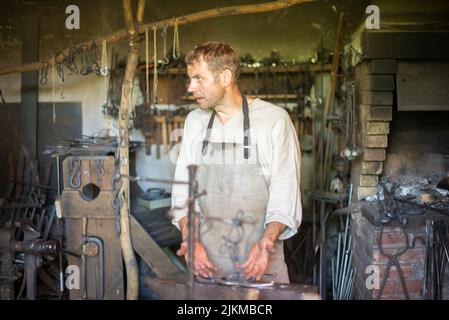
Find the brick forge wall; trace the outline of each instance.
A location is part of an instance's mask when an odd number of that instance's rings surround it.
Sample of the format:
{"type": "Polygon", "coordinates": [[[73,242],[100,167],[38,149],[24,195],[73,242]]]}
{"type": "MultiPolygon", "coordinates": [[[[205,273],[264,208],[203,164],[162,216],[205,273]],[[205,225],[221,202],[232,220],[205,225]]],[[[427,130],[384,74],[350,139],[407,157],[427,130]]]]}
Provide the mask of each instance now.
{"type": "MultiPolygon", "coordinates": [[[[379,289],[367,287],[367,280],[369,276],[374,274],[372,270],[367,270],[367,267],[374,266],[378,268],[379,272],[379,285],[382,285],[382,280],[387,268],[388,259],[380,252],[378,245],[378,239],[380,232],[380,227],[375,226],[359,213],[355,213],[351,225],[351,230],[354,241],[354,265],[357,271],[354,292],[354,299],[361,300],[369,300],[376,299],[379,289]]],[[[416,245],[413,249],[409,249],[402,255],[398,259],[406,280],[406,283],[410,298],[417,300],[424,299],[421,295],[422,281],[424,275],[425,245],[417,240],[416,245]]],[[[382,235],[382,244],[384,251],[388,254],[393,254],[402,250],[405,245],[405,237],[399,226],[385,226],[382,235]]],[[[395,266],[391,267],[389,275],[381,297],[382,300],[390,300],[405,299],[399,275],[395,266]]],[[[421,237],[425,239],[423,224],[409,223],[406,228],[410,241],[414,237],[421,237]]],[[[368,281],[369,284],[373,283],[368,281]]]]}
{"type": "Polygon", "coordinates": [[[386,157],[386,149],[388,145],[389,124],[392,119],[392,110],[394,101],[395,91],[396,60],[379,59],[373,60],[363,61],[356,66],[355,78],[356,86],[356,107],[358,112],[357,123],[357,133],[358,143],[362,150],[362,155],[357,158],[353,163],[352,170],[352,181],[354,185],[354,199],[359,200],[376,193],[378,181],[383,169],[383,163],[386,157]]]}

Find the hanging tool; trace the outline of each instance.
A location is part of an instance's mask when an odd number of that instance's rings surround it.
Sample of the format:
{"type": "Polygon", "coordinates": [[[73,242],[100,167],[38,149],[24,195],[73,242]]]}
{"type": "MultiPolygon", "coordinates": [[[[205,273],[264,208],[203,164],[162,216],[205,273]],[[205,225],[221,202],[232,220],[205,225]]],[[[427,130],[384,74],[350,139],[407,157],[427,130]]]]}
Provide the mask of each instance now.
{"type": "Polygon", "coordinates": [[[62,80],[60,87],[60,99],[63,100],[65,99],[64,92],[64,83],[62,80]]]}
{"type": "Polygon", "coordinates": [[[163,139],[162,130],[162,123],[163,121],[162,116],[155,116],[156,128],[155,134],[156,154],[156,158],[159,159],[160,159],[161,153],[161,149],[160,151],[161,145],[161,140],[163,139]]]}
{"type": "Polygon", "coordinates": [[[102,44],[102,50],[101,65],[100,72],[101,76],[106,77],[109,73],[107,55],[107,43],[106,39],[103,39],[102,44]]]}
{"type": "Polygon", "coordinates": [[[106,39],[103,39],[102,48],[102,53],[100,73],[104,78],[104,84],[105,98],[103,106],[103,111],[108,108],[108,101],[109,87],[108,80],[110,73],[108,68],[107,51],[107,43],[106,39]]]}
{"type": "Polygon", "coordinates": [[[173,49],[173,53],[172,55],[175,60],[179,59],[179,58],[181,54],[179,41],[179,37],[178,22],[176,18],[174,25],[174,32],[173,49]]]}
{"type": "Polygon", "coordinates": [[[174,124],[173,117],[172,113],[168,112],[167,115],[167,131],[168,137],[167,135],[168,142],[168,146],[169,150],[170,150],[173,144],[172,137],[170,136],[172,136],[174,124]]]}
{"type": "Polygon", "coordinates": [[[148,26],[146,26],[145,29],[145,55],[146,59],[145,60],[146,62],[145,67],[146,79],[145,83],[146,87],[145,94],[146,99],[145,101],[147,105],[148,107],[149,105],[150,114],[152,114],[152,110],[150,102],[150,98],[149,79],[149,54],[148,35],[148,26]]]}
{"type": "Polygon", "coordinates": [[[39,82],[40,85],[43,86],[47,84],[48,80],[48,73],[49,63],[45,61],[42,64],[41,72],[41,76],[39,82]]]}
{"type": "Polygon", "coordinates": [[[162,137],[163,149],[163,153],[165,156],[168,152],[169,144],[168,146],[168,141],[167,122],[167,118],[164,114],[162,117],[162,137]]]}
{"type": "Polygon", "coordinates": [[[345,142],[346,146],[341,155],[349,160],[353,160],[361,153],[360,149],[357,145],[356,137],[357,127],[355,100],[355,82],[351,81],[346,83],[346,119],[345,142]]]}
{"type": "Polygon", "coordinates": [[[154,45],[153,66],[153,107],[157,112],[158,98],[158,80],[157,59],[157,36],[156,38],[157,32],[157,28],[153,26],[153,37],[154,45]]]}
{"type": "Polygon", "coordinates": [[[169,63],[169,59],[167,55],[167,32],[168,26],[165,24],[163,27],[161,35],[163,40],[163,58],[161,62],[162,65],[166,65],[169,63]]]}

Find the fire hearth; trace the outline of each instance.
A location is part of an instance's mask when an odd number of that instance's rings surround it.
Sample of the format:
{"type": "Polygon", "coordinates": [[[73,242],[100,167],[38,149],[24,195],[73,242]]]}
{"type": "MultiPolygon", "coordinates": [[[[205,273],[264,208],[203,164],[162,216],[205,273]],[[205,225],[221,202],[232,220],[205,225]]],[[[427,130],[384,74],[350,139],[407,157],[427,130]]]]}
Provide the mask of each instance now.
{"type": "Polygon", "coordinates": [[[354,299],[449,299],[449,273],[446,267],[449,262],[449,127],[447,123],[449,108],[446,89],[434,89],[449,85],[448,71],[449,67],[448,56],[433,57],[427,46],[421,46],[416,50],[400,51],[397,42],[406,43],[412,48],[423,39],[435,41],[447,37],[448,33],[379,32],[365,32],[360,37],[362,58],[355,68],[356,100],[358,115],[358,141],[363,154],[353,162],[351,178],[354,185],[354,206],[358,208],[352,215],[351,230],[357,275],[355,282],[354,299]]]}

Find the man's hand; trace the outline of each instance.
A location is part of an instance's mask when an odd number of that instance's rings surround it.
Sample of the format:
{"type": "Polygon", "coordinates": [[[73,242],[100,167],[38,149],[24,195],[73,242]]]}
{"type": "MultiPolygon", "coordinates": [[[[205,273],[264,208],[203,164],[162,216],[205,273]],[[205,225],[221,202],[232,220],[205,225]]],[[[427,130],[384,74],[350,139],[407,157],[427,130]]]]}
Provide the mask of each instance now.
{"type": "Polygon", "coordinates": [[[241,265],[237,265],[238,268],[244,269],[245,277],[247,279],[255,278],[257,281],[261,279],[266,271],[268,267],[270,256],[272,254],[275,252],[275,244],[280,234],[284,231],[286,227],[284,224],[277,222],[270,222],[267,226],[263,236],[257,243],[253,245],[249,253],[246,261],[241,265]]]}
{"type": "Polygon", "coordinates": [[[241,265],[236,266],[243,269],[244,269],[245,278],[248,279],[255,278],[256,280],[260,280],[264,274],[267,269],[269,261],[270,254],[274,253],[274,242],[267,238],[263,237],[263,238],[253,245],[249,253],[246,261],[241,265]]]}
{"type": "MultiPolygon", "coordinates": [[[[194,273],[197,277],[199,275],[205,278],[213,277],[214,272],[219,269],[209,260],[205,247],[198,241],[194,241],[194,273]]],[[[175,253],[179,256],[184,256],[186,262],[188,263],[188,226],[188,222],[187,217],[182,217],[179,221],[182,237],[184,239],[181,244],[180,249],[175,253]]],[[[199,228],[199,220],[196,221],[197,228],[199,228]]]]}
{"type": "MultiPolygon", "coordinates": [[[[199,275],[205,278],[213,277],[215,271],[217,271],[217,267],[209,260],[205,247],[199,242],[195,240],[194,249],[194,273],[197,277],[199,275]]],[[[186,240],[181,243],[181,248],[175,253],[179,256],[184,256],[187,263],[188,259],[188,244],[186,240]]]]}

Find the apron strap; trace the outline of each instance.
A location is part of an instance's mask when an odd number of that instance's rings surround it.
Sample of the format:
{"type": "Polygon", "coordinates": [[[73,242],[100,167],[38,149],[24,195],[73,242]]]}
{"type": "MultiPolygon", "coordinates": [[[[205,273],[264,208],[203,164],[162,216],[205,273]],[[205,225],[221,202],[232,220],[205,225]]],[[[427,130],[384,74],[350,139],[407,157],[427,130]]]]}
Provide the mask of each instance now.
{"type": "Polygon", "coordinates": [[[250,130],[249,111],[248,104],[246,96],[243,96],[243,111],[244,131],[244,159],[249,159],[250,153],[250,130]]]}
{"type": "Polygon", "coordinates": [[[216,113],[215,109],[214,111],[213,111],[208,124],[205,137],[202,144],[202,155],[204,156],[205,154],[207,145],[208,145],[211,134],[211,130],[213,125],[216,113]]]}
{"type": "MultiPolygon", "coordinates": [[[[249,111],[248,104],[246,96],[242,96],[243,105],[243,109],[244,143],[243,149],[244,153],[244,158],[249,160],[250,152],[250,130],[249,111]]],[[[209,142],[210,136],[211,136],[211,132],[216,114],[216,111],[214,110],[211,115],[207,128],[205,137],[202,144],[202,155],[204,156],[206,152],[206,148],[209,142]]]]}

